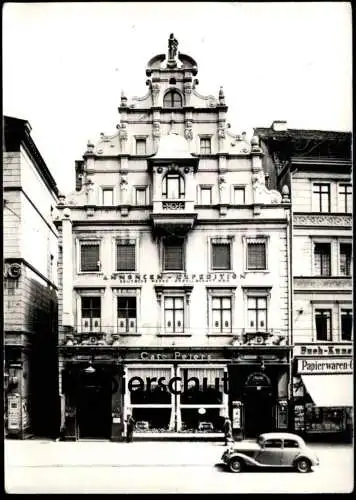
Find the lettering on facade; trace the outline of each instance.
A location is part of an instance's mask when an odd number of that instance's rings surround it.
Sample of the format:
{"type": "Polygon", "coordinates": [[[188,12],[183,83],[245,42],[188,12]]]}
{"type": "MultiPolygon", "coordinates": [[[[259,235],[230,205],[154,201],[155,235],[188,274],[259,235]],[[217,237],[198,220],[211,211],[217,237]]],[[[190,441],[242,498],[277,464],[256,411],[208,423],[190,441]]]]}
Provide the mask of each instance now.
{"type": "Polygon", "coordinates": [[[233,280],[236,280],[237,276],[236,273],[230,273],[227,272],[223,273],[216,273],[194,274],[177,273],[151,274],[125,273],[114,273],[111,275],[111,279],[116,280],[121,284],[144,283],[149,283],[147,282],[163,284],[164,283],[181,283],[179,284],[195,282],[196,283],[228,283],[233,280]]]}
{"type": "Polygon", "coordinates": [[[331,358],[327,360],[324,358],[315,358],[311,359],[298,359],[298,372],[306,374],[329,373],[352,373],[353,367],[353,359],[335,358],[331,358]]]}
{"type": "Polygon", "coordinates": [[[179,361],[184,360],[210,360],[212,356],[208,353],[183,353],[179,351],[175,351],[172,353],[152,353],[144,351],[140,353],[140,360],[175,360],[179,361]]]}
{"type": "Polygon", "coordinates": [[[296,345],[294,351],[295,356],[328,356],[339,355],[352,356],[352,346],[348,345],[347,346],[343,345],[331,345],[325,344],[317,345],[296,345]]]}

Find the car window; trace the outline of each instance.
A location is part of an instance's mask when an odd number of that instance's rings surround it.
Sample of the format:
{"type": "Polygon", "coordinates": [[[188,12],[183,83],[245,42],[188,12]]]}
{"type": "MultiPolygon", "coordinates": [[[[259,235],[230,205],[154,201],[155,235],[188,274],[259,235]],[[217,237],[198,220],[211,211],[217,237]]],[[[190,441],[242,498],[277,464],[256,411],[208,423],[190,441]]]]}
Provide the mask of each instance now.
{"type": "Polygon", "coordinates": [[[299,448],[299,445],[297,441],[290,439],[285,439],[284,442],[284,448],[299,448]]]}
{"type": "Polygon", "coordinates": [[[265,448],[281,448],[282,446],[282,440],[280,439],[269,439],[265,441],[265,448]]]}

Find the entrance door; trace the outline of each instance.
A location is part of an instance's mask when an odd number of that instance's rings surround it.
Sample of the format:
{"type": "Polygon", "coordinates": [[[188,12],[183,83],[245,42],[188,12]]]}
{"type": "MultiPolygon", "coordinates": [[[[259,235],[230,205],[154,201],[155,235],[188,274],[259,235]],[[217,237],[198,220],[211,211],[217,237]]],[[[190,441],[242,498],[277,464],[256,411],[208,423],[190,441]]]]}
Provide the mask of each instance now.
{"type": "Polygon", "coordinates": [[[86,374],[81,381],[77,402],[77,421],[79,436],[82,439],[109,439],[111,432],[111,402],[110,379],[107,377],[100,377],[93,374],[86,374]]]}
{"type": "Polygon", "coordinates": [[[270,432],[273,428],[273,402],[272,397],[269,391],[265,389],[257,390],[257,388],[251,388],[246,390],[244,404],[245,412],[244,425],[246,438],[253,438],[264,432],[270,432]]]}

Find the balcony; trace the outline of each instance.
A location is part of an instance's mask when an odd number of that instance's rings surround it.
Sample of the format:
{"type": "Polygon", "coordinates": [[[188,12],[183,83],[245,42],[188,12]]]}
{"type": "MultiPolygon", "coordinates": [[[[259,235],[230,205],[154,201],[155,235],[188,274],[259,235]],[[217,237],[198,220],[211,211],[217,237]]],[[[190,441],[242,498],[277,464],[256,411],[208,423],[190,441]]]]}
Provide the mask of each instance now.
{"type": "Polygon", "coordinates": [[[179,199],[171,199],[169,200],[164,199],[153,202],[153,211],[151,215],[151,218],[155,232],[166,234],[184,235],[185,234],[192,229],[197,217],[197,213],[194,209],[194,201],[190,201],[179,199]]]}

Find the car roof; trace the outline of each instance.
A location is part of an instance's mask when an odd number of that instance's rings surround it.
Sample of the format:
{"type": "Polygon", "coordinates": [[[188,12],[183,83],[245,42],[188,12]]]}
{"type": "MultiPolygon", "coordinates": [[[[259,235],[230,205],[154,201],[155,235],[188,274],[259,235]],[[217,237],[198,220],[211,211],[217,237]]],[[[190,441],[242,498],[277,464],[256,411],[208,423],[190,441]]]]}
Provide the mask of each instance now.
{"type": "Polygon", "coordinates": [[[259,436],[263,438],[264,439],[293,439],[299,442],[300,443],[304,443],[304,440],[299,436],[295,434],[283,432],[273,432],[271,433],[264,433],[259,436]]]}

